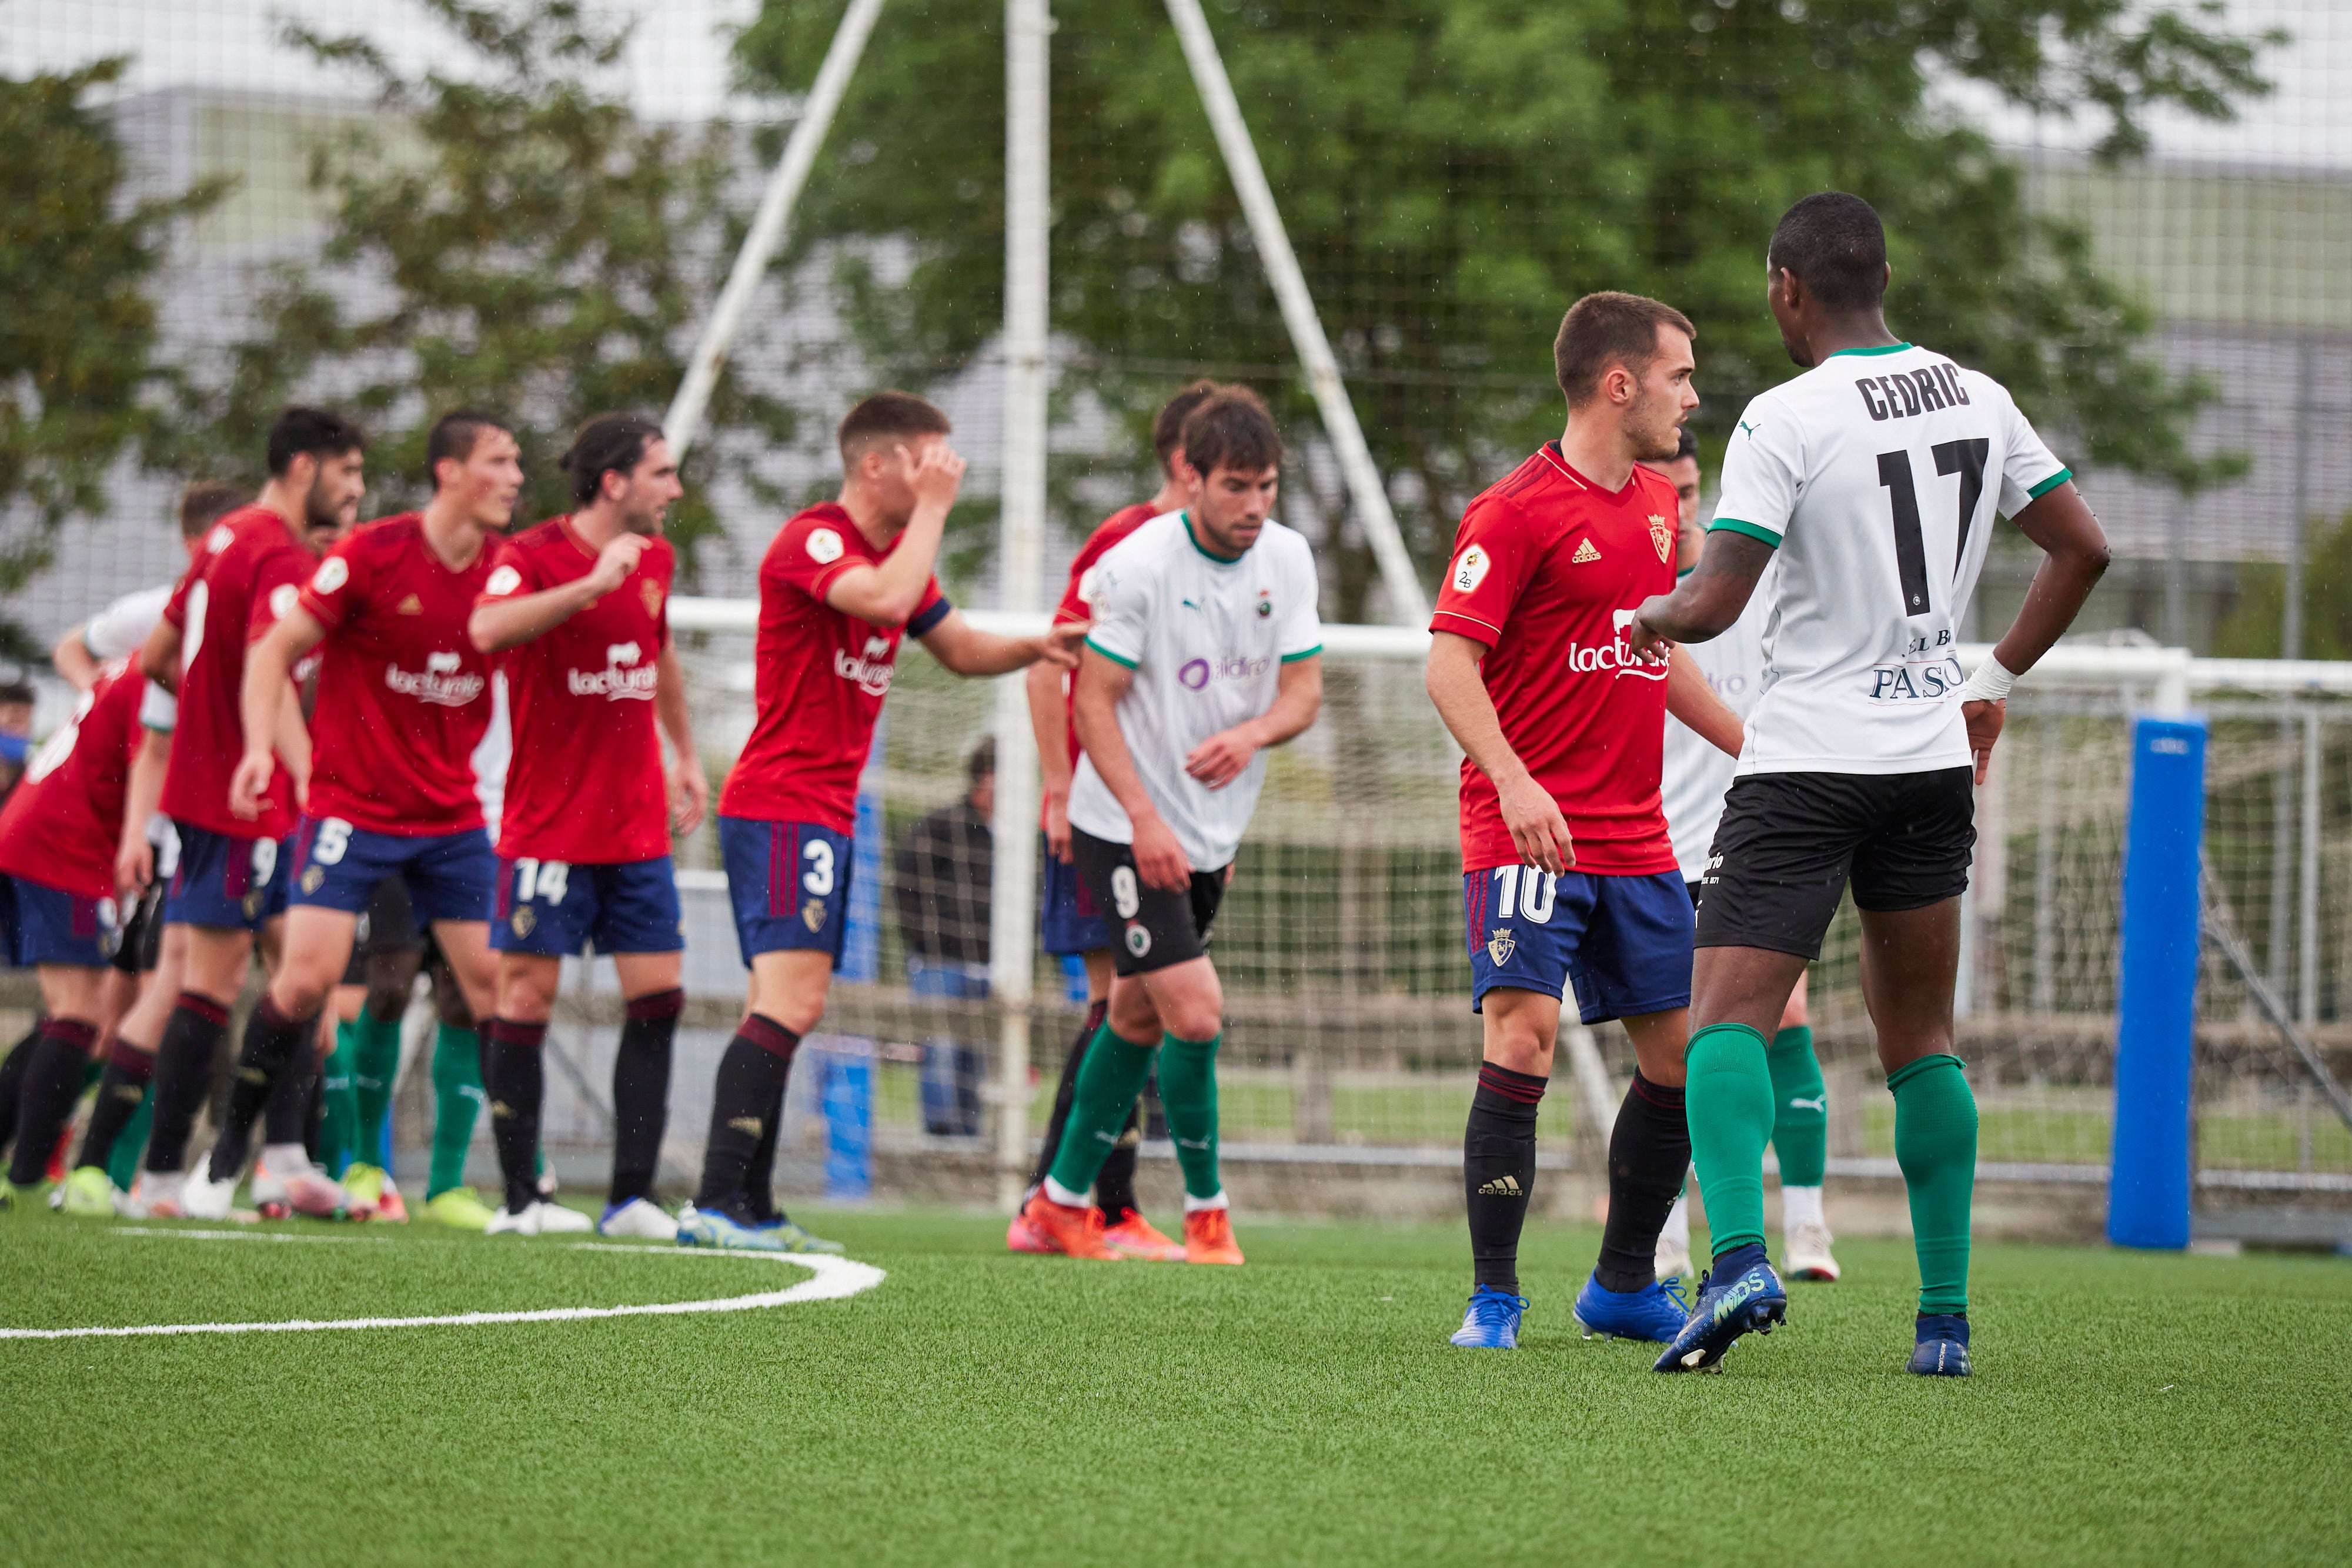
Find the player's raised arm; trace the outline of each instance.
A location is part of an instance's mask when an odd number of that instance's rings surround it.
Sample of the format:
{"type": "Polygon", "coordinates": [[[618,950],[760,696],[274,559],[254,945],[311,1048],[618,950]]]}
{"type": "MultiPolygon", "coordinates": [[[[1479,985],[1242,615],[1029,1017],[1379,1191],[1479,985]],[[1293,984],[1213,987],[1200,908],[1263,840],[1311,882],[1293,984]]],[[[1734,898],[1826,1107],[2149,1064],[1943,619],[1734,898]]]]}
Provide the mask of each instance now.
{"type": "Polygon", "coordinates": [[[1468,636],[1441,631],[1433,632],[1425,674],[1425,687],[1442,719],[1472,762],[1496,785],[1503,821],[1525,862],[1556,874],[1574,866],[1574,853],[1566,820],[1549,791],[1536,781],[1507,742],[1480,667],[1489,649],[1468,636]]]}
{"type": "Polygon", "coordinates": [[[1084,622],[1059,622],[1041,636],[1013,638],[985,632],[972,626],[953,609],[933,627],[919,634],[919,640],[945,668],[963,676],[991,676],[1033,666],[1052,670],[1075,670],[1087,628],[1084,622]]]}
{"type": "Polygon", "coordinates": [[[2067,630],[2105,570],[2111,557],[2103,529],[2091,509],[2069,479],[2033,499],[2015,515],[2013,521],[2045,553],[2010,629],[1961,688],[1962,708],[1978,784],[1985,781],[1991,754],[2005,720],[2005,698],[2015,679],[2031,669],[2067,630]]]}
{"type": "Polygon", "coordinates": [[[143,676],[169,694],[176,695],[178,689],[183,633],[181,627],[167,618],[156,624],[141,651],[138,665],[143,676]]]}
{"type": "MultiPolygon", "coordinates": [[[[877,562],[855,564],[836,574],[824,591],[824,601],[831,608],[878,625],[904,625],[921,606],[935,566],[946,518],[956,498],[966,464],[942,435],[921,438],[910,445],[900,440],[886,450],[871,444],[856,456],[850,484],[911,498],[904,529],[887,556],[877,562]]],[[[1024,661],[1003,666],[1016,669],[1024,661]]]]}
{"type": "Polygon", "coordinates": [[[230,781],[230,808],[238,817],[257,817],[274,772],[285,699],[292,688],[292,669],[323,640],[327,630],[299,603],[282,615],[273,628],[247,651],[240,693],[240,711],[246,748],[230,781]]]}
{"type": "Polygon", "coordinates": [[[1628,647],[1636,654],[1646,653],[1667,643],[1705,642],[1718,636],[1738,620],[1773,555],[1773,547],[1744,533],[1719,528],[1708,534],[1699,565],[1681,580],[1670,593],[1653,597],[1642,604],[1627,632],[1628,647]]]}
{"type": "MultiPolygon", "coordinates": [[[[500,571],[514,574],[514,568],[503,566],[493,574],[483,600],[472,612],[467,622],[467,636],[479,653],[494,653],[536,640],[600,598],[618,588],[634,571],[651,539],[635,533],[621,533],[599,549],[595,564],[588,575],[520,597],[502,597],[500,571]]],[[[521,584],[516,573],[505,594],[521,584]]]]}
{"type": "Polygon", "coordinates": [[[87,622],[77,623],[65,633],[52,650],[51,662],[58,674],[79,693],[87,693],[95,686],[102,669],[101,663],[91,654],[84,640],[87,622]]]}

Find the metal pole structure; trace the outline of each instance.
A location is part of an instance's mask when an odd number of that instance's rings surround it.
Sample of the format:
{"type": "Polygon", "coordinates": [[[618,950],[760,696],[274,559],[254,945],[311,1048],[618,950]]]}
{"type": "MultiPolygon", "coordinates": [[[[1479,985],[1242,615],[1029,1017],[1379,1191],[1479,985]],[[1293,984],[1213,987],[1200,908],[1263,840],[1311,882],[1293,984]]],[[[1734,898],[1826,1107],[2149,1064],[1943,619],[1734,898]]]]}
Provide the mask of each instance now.
{"type": "Polygon", "coordinates": [[[1264,172],[1199,0],[1166,0],[1166,5],[1262,259],[1380,569],[1393,621],[1422,626],[1429,618],[1429,604],[1412,564],[1264,172]]]}
{"type": "Polygon", "coordinates": [[[882,6],[883,0],[851,0],[769,182],[751,225],[662,424],[675,458],[682,460],[698,434],[707,405],[742,318],[772,257],[785,237],[789,219],[882,6]]]}
{"type": "MultiPolygon", "coordinates": [[[[1007,612],[1042,609],[1047,422],[1049,60],[1047,0],[1006,0],[1006,247],[1004,344],[1006,369],[998,568],[1000,608],[1007,612]]],[[[1035,954],[1034,883],[1040,785],[1022,674],[999,677],[995,692],[996,789],[992,820],[993,862],[991,901],[991,983],[999,1016],[998,1199],[1008,1209],[1019,1203],[1028,1176],[1029,1017],[1035,954]]]]}
{"type": "MultiPolygon", "coordinates": [[[[2311,412],[2314,366],[2313,341],[2307,335],[2298,340],[2291,531],[2285,573],[2281,657],[2292,662],[2301,658],[2304,635],[2304,589],[2311,412]]],[[[2288,992],[2288,935],[2293,863],[2297,858],[2289,817],[2294,789],[2286,758],[2294,737],[2292,717],[2281,720],[2279,731],[2281,763],[2273,785],[2273,829],[2268,978],[2273,989],[2284,998],[2288,992]]]]}
{"type": "Polygon", "coordinates": [[[2298,1020],[2306,1027],[2317,1023],[2319,998],[2319,874],[2323,763],[2321,709],[2316,704],[2309,706],[2305,714],[2298,894],[2298,1020]]]}

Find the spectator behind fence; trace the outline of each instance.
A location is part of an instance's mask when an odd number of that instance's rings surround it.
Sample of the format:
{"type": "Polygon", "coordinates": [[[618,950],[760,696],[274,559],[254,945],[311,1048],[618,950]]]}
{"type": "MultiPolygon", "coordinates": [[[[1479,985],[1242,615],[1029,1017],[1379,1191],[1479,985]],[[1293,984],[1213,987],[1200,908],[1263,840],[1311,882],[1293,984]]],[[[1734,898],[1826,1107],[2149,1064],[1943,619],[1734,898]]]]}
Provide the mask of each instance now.
{"type": "MultiPolygon", "coordinates": [[[[907,958],[909,990],[919,997],[983,999],[989,995],[990,928],[994,769],[993,737],[982,740],[968,760],[969,784],[965,796],[924,816],[901,838],[894,858],[894,896],[907,958]]],[[[981,1052],[940,1034],[925,1040],[921,1099],[926,1129],[936,1135],[976,1135],[980,1130],[981,1052]]]]}
{"type": "MultiPolygon", "coordinates": [[[[30,684],[21,678],[0,683],[0,801],[5,801],[21,778],[32,753],[31,742],[37,696],[30,684]]],[[[984,917],[985,893],[982,897],[984,917]]]]}

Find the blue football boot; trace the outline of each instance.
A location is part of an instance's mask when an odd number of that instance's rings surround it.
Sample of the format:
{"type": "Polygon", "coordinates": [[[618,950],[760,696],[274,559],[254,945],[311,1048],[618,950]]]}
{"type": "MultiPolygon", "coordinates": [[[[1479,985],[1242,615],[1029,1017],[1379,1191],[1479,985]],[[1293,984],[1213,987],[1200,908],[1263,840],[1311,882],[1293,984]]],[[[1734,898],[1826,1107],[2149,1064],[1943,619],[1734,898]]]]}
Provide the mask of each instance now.
{"type": "Polygon", "coordinates": [[[1966,1314],[1920,1313],[1916,1321],[1916,1344],[1906,1368],[1910,1373],[1930,1376],[1964,1377],[1972,1375],[1969,1351],[1969,1327],[1966,1314]]]}
{"type": "Polygon", "coordinates": [[[1717,1260],[1717,1268],[1703,1279],[1696,1303],[1689,1320],[1654,1364],[1654,1372],[1717,1371],[1725,1353],[1747,1332],[1769,1333],[1784,1319],[1788,1301],[1784,1287],[1770,1266],[1760,1244],[1736,1249],[1717,1260]]]}
{"type": "Polygon", "coordinates": [[[1642,1340],[1670,1343],[1689,1320],[1689,1308],[1682,1294],[1679,1279],[1653,1282],[1643,1289],[1627,1292],[1612,1291],[1598,1281],[1597,1275],[1590,1276],[1579,1293],[1573,1310],[1574,1322],[1585,1338],[1642,1340]]]}
{"type": "Polygon", "coordinates": [[[772,1252],[789,1251],[782,1239],[747,1221],[749,1217],[718,1206],[704,1208],[688,1202],[677,1216],[676,1240],[680,1246],[772,1252]]]}
{"type": "Polygon", "coordinates": [[[1449,1343],[1456,1347],[1517,1349],[1519,1322],[1528,1304],[1527,1298],[1480,1284],[1474,1291],[1461,1328],[1451,1336],[1449,1343]]]}

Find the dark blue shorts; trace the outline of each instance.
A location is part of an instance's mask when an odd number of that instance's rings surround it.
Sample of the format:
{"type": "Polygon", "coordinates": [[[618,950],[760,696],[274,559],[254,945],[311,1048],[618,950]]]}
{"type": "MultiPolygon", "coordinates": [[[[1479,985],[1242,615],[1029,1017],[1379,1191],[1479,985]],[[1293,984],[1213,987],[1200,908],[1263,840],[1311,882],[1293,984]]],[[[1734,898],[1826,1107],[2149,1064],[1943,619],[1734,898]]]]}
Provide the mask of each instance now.
{"type": "Polygon", "coordinates": [[[1646,875],[1602,875],[1571,871],[1556,876],[1512,865],[1465,874],[1466,938],[1473,971],[1473,1011],[1480,1011],[1485,993],[1498,987],[1541,992],[1566,998],[1571,984],[1582,1023],[1590,1024],[1688,1006],[1696,922],[1689,892],[1675,871],[1646,875]]]}
{"type": "Polygon", "coordinates": [[[85,898],[24,878],[0,877],[14,905],[14,918],[8,923],[9,961],[16,966],[58,965],[96,968],[109,964],[117,937],[114,901],[85,898]]]}
{"type": "Polygon", "coordinates": [[[415,923],[488,920],[497,885],[498,863],[486,831],[481,827],[441,835],[406,836],[369,831],[337,818],[306,819],[294,837],[300,861],[290,902],[358,915],[366,910],[380,883],[398,875],[407,887],[415,923]]]}
{"type": "Polygon", "coordinates": [[[838,967],[845,938],[854,855],[853,837],[816,824],[755,821],[720,816],[719,833],[741,956],[748,967],[757,954],[781,950],[814,950],[826,952],[838,967]]]}
{"type": "Polygon", "coordinates": [[[230,837],[182,822],[175,822],[181,843],[180,856],[164,901],[164,924],[254,931],[285,913],[298,834],[281,840],[230,837]]]}
{"type": "Polygon", "coordinates": [[[637,862],[591,865],[527,858],[501,860],[490,940],[494,950],[551,956],[572,956],[591,946],[599,955],[677,952],[683,948],[682,920],[672,858],[664,856],[637,862]]]}
{"type": "Polygon", "coordinates": [[[1113,948],[1115,937],[1074,864],[1065,864],[1047,848],[1042,848],[1044,868],[1043,894],[1040,919],[1042,950],[1057,956],[1113,948]]]}

